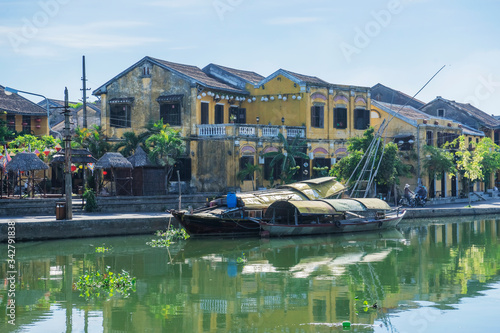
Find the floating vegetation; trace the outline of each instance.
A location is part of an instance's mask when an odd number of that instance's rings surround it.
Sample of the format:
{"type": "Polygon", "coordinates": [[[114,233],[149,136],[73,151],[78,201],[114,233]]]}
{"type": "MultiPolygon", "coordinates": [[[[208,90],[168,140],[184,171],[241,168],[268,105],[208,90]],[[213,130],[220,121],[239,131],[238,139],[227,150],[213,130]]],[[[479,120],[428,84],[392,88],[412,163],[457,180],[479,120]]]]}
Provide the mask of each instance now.
{"type": "Polygon", "coordinates": [[[247,262],[247,257],[246,259],[245,252],[244,254],[243,251],[241,256],[237,258],[237,263],[240,264],[247,262]]]}
{"type": "Polygon", "coordinates": [[[130,292],[135,292],[136,284],[136,278],[131,276],[127,271],[122,270],[122,272],[116,274],[109,270],[110,266],[107,266],[104,274],[99,271],[85,274],[79,278],[79,279],[75,284],[76,289],[80,291],[80,296],[87,299],[104,297],[112,297],[116,292],[126,298],[130,295],[130,292]]]}
{"type": "Polygon", "coordinates": [[[109,248],[107,247],[96,247],[95,250],[96,253],[104,253],[109,251],[109,248]]]}
{"type": "Polygon", "coordinates": [[[152,247],[168,247],[176,240],[185,240],[190,237],[184,229],[180,228],[172,228],[165,231],[158,230],[155,235],[162,238],[158,239],[154,239],[146,243],[148,245],[152,247]]]}

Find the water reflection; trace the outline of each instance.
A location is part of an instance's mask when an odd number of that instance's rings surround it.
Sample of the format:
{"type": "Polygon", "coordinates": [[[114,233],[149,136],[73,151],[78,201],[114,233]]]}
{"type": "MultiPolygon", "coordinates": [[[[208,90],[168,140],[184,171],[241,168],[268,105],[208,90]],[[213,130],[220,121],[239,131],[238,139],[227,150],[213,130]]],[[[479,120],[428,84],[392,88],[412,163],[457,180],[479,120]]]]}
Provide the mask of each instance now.
{"type": "MultiPolygon", "coordinates": [[[[485,292],[499,280],[500,246],[500,220],[481,220],[457,223],[444,220],[426,224],[404,224],[400,230],[391,230],[380,233],[281,239],[190,240],[172,245],[169,250],[146,246],[153,236],[84,239],[16,244],[16,258],[18,265],[18,283],[16,287],[16,327],[9,326],[6,315],[0,316],[0,331],[44,332],[53,331],[82,332],[161,332],[165,331],[184,332],[316,332],[342,330],[341,323],[348,320],[353,323],[353,330],[364,332],[415,331],[437,319],[426,310],[460,311],[460,304],[465,297],[481,301],[485,292]],[[74,287],[74,282],[87,271],[103,270],[107,265],[113,271],[127,270],[137,280],[136,291],[127,298],[120,297],[84,299],[74,287]],[[96,253],[95,248],[101,246],[111,248],[108,253],[96,253]],[[411,319],[404,321],[397,319],[409,315],[411,319]]],[[[7,300],[6,283],[0,289],[0,306],[5,309],[7,300]]],[[[3,260],[0,264],[0,277],[4,282],[8,264],[3,260]]],[[[7,253],[6,244],[1,244],[0,253],[7,253]]]]}

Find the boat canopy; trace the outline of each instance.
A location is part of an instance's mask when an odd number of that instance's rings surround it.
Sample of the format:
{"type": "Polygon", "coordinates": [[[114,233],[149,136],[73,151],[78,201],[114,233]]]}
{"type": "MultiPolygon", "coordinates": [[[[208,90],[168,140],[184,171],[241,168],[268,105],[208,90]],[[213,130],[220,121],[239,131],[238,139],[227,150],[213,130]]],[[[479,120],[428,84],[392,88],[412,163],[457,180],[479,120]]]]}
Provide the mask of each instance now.
{"type": "Polygon", "coordinates": [[[300,192],[307,196],[309,200],[312,200],[324,198],[329,198],[340,193],[345,190],[345,186],[338,182],[335,177],[322,177],[309,180],[305,180],[300,182],[284,185],[279,188],[290,188],[300,192]]]}
{"type": "Polygon", "coordinates": [[[264,209],[276,201],[285,200],[292,200],[296,201],[305,200],[305,201],[314,200],[330,197],[343,191],[345,188],[342,184],[337,181],[335,177],[323,177],[280,186],[279,188],[260,191],[256,191],[236,194],[239,199],[244,203],[245,208],[250,209],[264,209]]]}
{"type": "Polygon", "coordinates": [[[354,198],[351,200],[355,200],[363,204],[367,209],[380,210],[391,210],[391,208],[388,204],[388,203],[380,199],[374,198],[354,198]]]}
{"type": "Polygon", "coordinates": [[[287,200],[277,201],[271,204],[266,212],[265,217],[270,218],[274,216],[281,216],[285,217],[293,216],[297,210],[301,216],[314,215],[330,215],[339,214],[350,211],[351,212],[363,212],[369,210],[390,210],[390,207],[384,200],[368,198],[370,199],[324,199],[307,201],[287,200]]]}
{"type": "Polygon", "coordinates": [[[333,207],[337,212],[343,212],[348,211],[359,212],[366,211],[367,207],[360,202],[356,200],[352,199],[322,199],[324,200],[319,200],[326,203],[333,207]]]}

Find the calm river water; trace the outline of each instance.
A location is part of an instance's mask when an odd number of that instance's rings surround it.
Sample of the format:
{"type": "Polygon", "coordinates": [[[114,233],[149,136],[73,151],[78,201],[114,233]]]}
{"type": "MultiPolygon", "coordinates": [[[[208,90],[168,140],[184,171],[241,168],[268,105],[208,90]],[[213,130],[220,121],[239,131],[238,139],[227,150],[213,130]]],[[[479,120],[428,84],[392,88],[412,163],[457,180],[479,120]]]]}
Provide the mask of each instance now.
{"type": "Polygon", "coordinates": [[[397,229],[379,233],[316,237],[275,239],[201,240],[192,239],[172,244],[169,249],[146,246],[156,236],[144,236],[82,239],[23,243],[16,244],[15,326],[8,323],[7,310],[9,283],[6,279],[8,269],[6,244],[0,244],[0,306],[0,332],[322,332],[343,331],[342,323],[349,320],[352,332],[496,332],[499,326],[500,282],[500,220],[471,219],[462,221],[444,220],[414,224],[406,222],[397,229]],[[116,274],[124,270],[136,279],[136,287],[127,298],[119,293],[81,296],[74,283],[86,272],[105,271],[106,266],[116,274]],[[97,247],[107,247],[109,251],[102,253],[95,252],[97,247]]]}

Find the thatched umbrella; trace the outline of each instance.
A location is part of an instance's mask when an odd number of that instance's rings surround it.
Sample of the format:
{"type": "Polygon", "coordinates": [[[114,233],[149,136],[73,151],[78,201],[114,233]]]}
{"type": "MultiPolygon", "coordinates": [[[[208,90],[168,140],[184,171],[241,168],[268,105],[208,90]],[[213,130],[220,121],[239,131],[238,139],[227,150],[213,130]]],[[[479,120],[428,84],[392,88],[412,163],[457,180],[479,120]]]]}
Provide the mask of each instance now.
{"type": "MultiPolygon", "coordinates": [[[[12,159],[6,166],[6,170],[11,171],[18,172],[18,174],[22,171],[27,172],[31,172],[32,178],[32,185],[34,179],[33,175],[33,171],[40,170],[46,170],[50,167],[42,161],[35,153],[27,152],[20,152],[15,155],[12,159]]],[[[19,177],[19,184],[21,190],[21,180],[20,174],[19,177]]],[[[45,177],[45,171],[44,173],[44,179],[45,177]]],[[[21,195],[21,191],[20,189],[20,197],[21,195]]],[[[34,186],[33,191],[34,193],[34,186]]]]}
{"type": "MultiPolygon", "coordinates": [[[[132,180],[131,170],[133,169],[133,165],[121,154],[117,152],[107,152],[99,159],[95,165],[95,169],[110,169],[112,176],[112,180],[115,184],[115,188],[117,179],[115,175],[115,169],[127,169],[130,171],[130,175],[127,180],[132,180]]],[[[130,194],[132,194],[132,186],[130,189],[130,194]]],[[[130,184],[131,186],[131,181],[130,184]]]]}
{"type": "Polygon", "coordinates": [[[155,164],[151,163],[151,162],[147,155],[144,151],[140,146],[138,146],[135,151],[134,155],[131,156],[126,159],[131,163],[134,168],[139,167],[152,167],[156,166],[155,164]]]}

